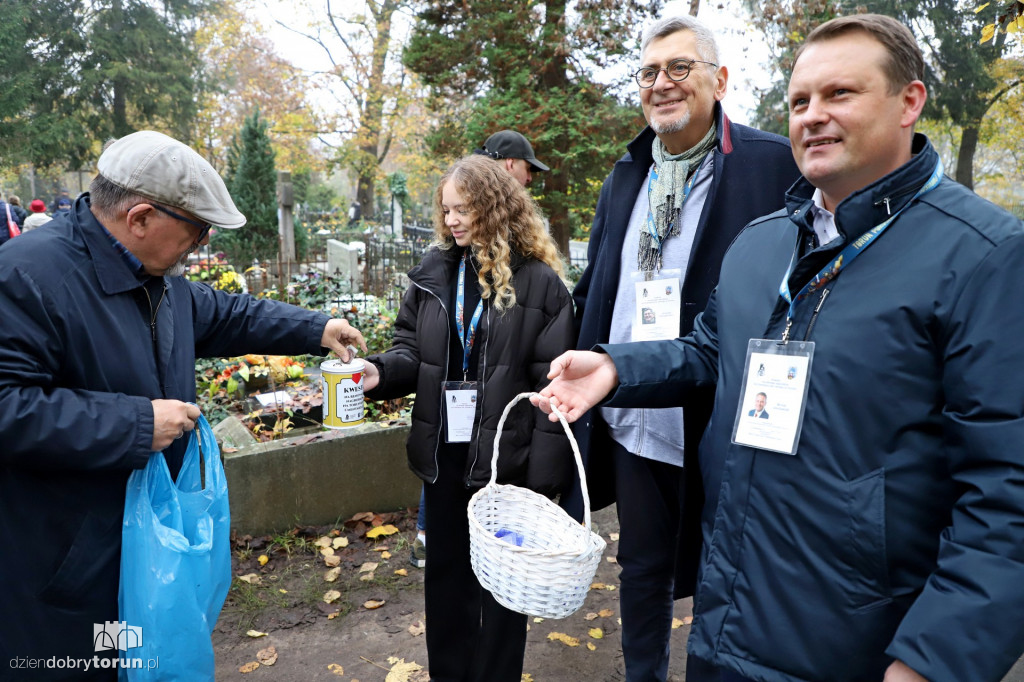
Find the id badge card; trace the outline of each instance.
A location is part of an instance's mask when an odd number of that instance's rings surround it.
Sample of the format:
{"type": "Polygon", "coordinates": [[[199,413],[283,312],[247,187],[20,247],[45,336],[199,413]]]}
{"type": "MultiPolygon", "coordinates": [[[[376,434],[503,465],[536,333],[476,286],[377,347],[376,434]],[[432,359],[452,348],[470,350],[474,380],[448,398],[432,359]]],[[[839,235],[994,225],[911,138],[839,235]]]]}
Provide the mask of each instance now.
{"type": "Polygon", "coordinates": [[[679,337],[681,320],[681,300],[680,285],[682,274],[681,269],[664,269],[656,273],[650,272],[632,272],[630,276],[635,290],[635,303],[631,332],[631,341],[671,340],[679,337]]]}
{"type": "Polygon", "coordinates": [[[445,439],[449,443],[462,443],[471,441],[476,411],[478,392],[478,382],[472,381],[446,381],[443,386],[445,439]]]}
{"type": "Polygon", "coordinates": [[[785,343],[770,339],[752,339],[748,343],[741,394],[733,429],[732,443],[791,455],[795,454],[802,428],[815,342],[805,341],[792,341],[785,343]]]}

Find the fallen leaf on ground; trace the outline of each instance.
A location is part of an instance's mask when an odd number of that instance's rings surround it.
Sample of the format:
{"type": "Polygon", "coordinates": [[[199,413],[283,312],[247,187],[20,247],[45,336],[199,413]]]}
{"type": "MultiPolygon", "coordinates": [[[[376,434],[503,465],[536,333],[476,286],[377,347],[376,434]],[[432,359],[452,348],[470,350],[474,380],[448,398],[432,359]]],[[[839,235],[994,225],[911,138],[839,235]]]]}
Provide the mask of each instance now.
{"type": "Polygon", "coordinates": [[[269,559],[270,558],[266,555],[260,555],[258,558],[258,562],[260,566],[264,566],[268,563],[269,559]]]}
{"type": "Polygon", "coordinates": [[[422,621],[417,621],[410,625],[408,629],[409,632],[413,637],[422,635],[425,631],[425,626],[422,621]]]}
{"type": "Polygon", "coordinates": [[[275,664],[278,658],[278,654],[274,646],[270,646],[257,652],[257,659],[259,663],[265,666],[271,666],[275,664]]]}
{"type": "Polygon", "coordinates": [[[243,665],[239,669],[239,673],[249,673],[259,668],[260,664],[256,661],[252,661],[243,665]]]}
{"type": "Polygon", "coordinates": [[[314,542],[315,546],[322,548],[327,548],[332,546],[332,539],[328,536],[323,536],[314,542]]]}
{"type": "Polygon", "coordinates": [[[339,566],[341,561],[341,557],[334,555],[324,557],[324,561],[326,565],[330,567],[334,567],[339,566]]]}
{"type": "Polygon", "coordinates": [[[615,557],[609,556],[605,558],[608,563],[613,563],[613,564],[617,563],[617,558],[615,557]]]}
{"type": "Polygon", "coordinates": [[[534,623],[542,623],[544,620],[544,618],[540,617],[535,617],[533,620],[534,623]]]}
{"type": "Polygon", "coordinates": [[[596,651],[596,647],[592,642],[588,642],[587,641],[586,646],[590,651],[596,651]]]}
{"type": "Polygon", "coordinates": [[[379,608],[387,602],[384,600],[368,600],[363,603],[364,608],[371,610],[379,608]]]}
{"type": "Polygon", "coordinates": [[[248,637],[255,638],[267,636],[267,633],[258,631],[253,629],[249,629],[246,634],[248,637]]]}
{"type": "Polygon", "coordinates": [[[375,573],[371,572],[360,576],[360,581],[367,582],[372,581],[375,577],[375,573]]]}
{"type": "Polygon", "coordinates": [[[401,576],[405,576],[409,575],[407,570],[403,568],[404,569],[398,569],[394,571],[394,574],[401,576]]]}
{"type": "Polygon", "coordinates": [[[520,682],[534,682],[532,675],[527,673],[522,673],[521,680],[520,682]]]}
{"type": "Polygon", "coordinates": [[[330,604],[338,600],[341,596],[340,591],[334,590],[330,590],[324,594],[323,599],[324,602],[330,604]]]}
{"type": "Polygon", "coordinates": [[[396,526],[389,524],[384,525],[375,527],[366,533],[366,537],[371,539],[384,536],[388,536],[400,532],[396,526]]]}
{"type": "Polygon", "coordinates": [[[673,629],[677,629],[683,625],[684,624],[682,620],[678,618],[673,618],[672,621],[671,628],[673,629]]]}
{"type": "Polygon", "coordinates": [[[286,594],[289,592],[285,589],[283,589],[279,588],[278,592],[282,594],[286,594]]]}
{"type": "Polygon", "coordinates": [[[341,531],[337,529],[332,529],[328,534],[329,536],[337,538],[341,533],[341,531]]]}
{"type": "Polygon", "coordinates": [[[584,616],[584,620],[589,621],[596,619],[599,617],[598,613],[593,612],[589,612],[584,616]]]}
{"type": "Polygon", "coordinates": [[[371,572],[375,570],[379,564],[374,562],[366,562],[360,566],[359,571],[361,573],[371,572]]]}
{"type": "Polygon", "coordinates": [[[389,656],[388,661],[392,666],[385,679],[385,682],[410,682],[412,674],[424,669],[420,665],[414,662],[407,662],[403,659],[389,656]]]}
{"type": "Polygon", "coordinates": [[[693,620],[693,616],[688,616],[683,618],[683,625],[688,625],[692,624],[693,620]]]}
{"type": "Polygon", "coordinates": [[[371,512],[363,512],[355,514],[351,517],[350,521],[357,522],[361,521],[368,522],[372,521],[375,515],[371,512]]]}
{"type": "Polygon", "coordinates": [[[590,587],[591,590],[602,590],[613,591],[617,588],[613,585],[608,585],[604,583],[600,582],[593,582],[590,587]]]}
{"type": "Polygon", "coordinates": [[[341,571],[341,567],[336,567],[329,570],[324,576],[324,580],[327,582],[332,582],[336,581],[339,576],[341,571]]]}
{"type": "Polygon", "coordinates": [[[340,676],[344,676],[344,670],[342,666],[335,663],[327,665],[327,669],[335,675],[340,676]]]}
{"type": "Polygon", "coordinates": [[[261,577],[255,573],[250,573],[242,576],[238,576],[238,580],[254,585],[259,585],[262,581],[261,577]]]}
{"type": "Polygon", "coordinates": [[[619,533],[610,533],[609,536],[609,540],[613,542],[617,542],[619,539],[619,533]]]}
{"type": "Polygon", "coordinates": [[[348,546],[349,542],[347,537],[338,537],[333,540],[332,545],[333,549],[338,549],[343,548],[348,546]]]}
{"type": "Polygon", "coordinates": [[[591,638],[596,639],[603,639],[604,635],[602,628],[591,628],[588,633],[591,638]]]}
{"type": "Polygon", "coordinates": [[[320,550],[320,554],[325,557],[335,556],[335,550],[331,547],[325,547],[320,550]]]}
{"type": "Polygon", "coordinates": [[[392,555],[389,551],[383,551],[381,554],[381,558],[387,560],[385,559],[390,559],[392,555]]]}
{"type": "Polygon", "coordinates": [[[553,641],[559,641],[570,647],[575,647],[579,646],[579,639],[563,633],[556,632],[548,633],[547,639],[553,641]]]}
{"type": "Polygon", "coordinates": [[[329,613],[327,617],[329,619],[327,620],[332,620],[340,616],[340,611],[334,611],[336,612],[329,613]]]}
{"type": "Polygon", "coordinates": [[[372,548],[371,551],[384,552],[388,551],[389,547],[385,545],[380,546],[372,548]]]}
{"type": "Polygon", "coordinates": [[[610,609],[603,609],[598,612],[599,617],[610,617],[614,615],[614,612],[610,609]]]}

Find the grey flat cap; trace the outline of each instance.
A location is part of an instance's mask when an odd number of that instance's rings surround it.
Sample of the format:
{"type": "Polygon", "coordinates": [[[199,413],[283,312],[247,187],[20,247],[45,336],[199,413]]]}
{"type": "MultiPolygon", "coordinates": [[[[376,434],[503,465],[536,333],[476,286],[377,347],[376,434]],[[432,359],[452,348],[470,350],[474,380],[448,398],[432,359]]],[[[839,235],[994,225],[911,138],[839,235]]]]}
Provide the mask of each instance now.
{"type": "Polygon", "coordinates": [[[157,203],[180,209],[195,216],[200,220],[222,228],[234,229],[242,227],[246,222],[246,217],[238,211],[223,180],[214,168],[196,152],[184,144],[166,135],[153,131],[140,131],[121,138],[108,146],[101,155],[97,164],[98,172],[119,187],[147,198],[157,203]]]}

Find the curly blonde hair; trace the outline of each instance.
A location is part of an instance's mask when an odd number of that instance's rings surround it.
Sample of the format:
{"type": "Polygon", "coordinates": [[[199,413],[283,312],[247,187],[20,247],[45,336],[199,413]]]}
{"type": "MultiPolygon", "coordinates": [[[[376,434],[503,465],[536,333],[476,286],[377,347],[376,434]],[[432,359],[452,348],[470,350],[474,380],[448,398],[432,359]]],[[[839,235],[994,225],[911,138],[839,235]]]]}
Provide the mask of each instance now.
{"type": "Polygon", "coordinates": [[[481,155],[471,155],[458,160],[442,176],[435,193],[434,229],[437,247],[447,250],[457,246],[450,230],[446,225],[442,204],[443,189],[450,181],[465,203],[465,208],[472,214],[471,247],[480,267],[478,277],[483,300],[493,298],[493,305],[499,312],[515,304],[516,295],[511,283],[512,273],[510,265],[512,253],[538,260],[548,265],[565,281],[564,265],[554,242],[547,230],[536,203],[519,182],[499,164],[481,155]]]}

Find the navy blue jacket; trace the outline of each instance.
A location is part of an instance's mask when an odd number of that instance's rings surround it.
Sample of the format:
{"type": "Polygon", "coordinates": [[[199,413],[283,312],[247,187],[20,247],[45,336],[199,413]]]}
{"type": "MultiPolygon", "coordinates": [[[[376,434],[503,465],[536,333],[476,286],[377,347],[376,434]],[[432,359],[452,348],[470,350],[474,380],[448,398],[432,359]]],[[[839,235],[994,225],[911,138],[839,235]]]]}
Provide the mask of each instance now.
{"type": "MultiPolygon", "coordinates": [[[[690,332],[695,316],[703,310],[718,278],[721,259],[734,237],[749,221],[777,210],[783,206],[785,191],[799,175],[787,139],[731,122],[720,105],[716,105],[717,139],[713,154],[713,180],[698,224],[689,263],[682,286],[680,336],[690,332]]],[[[627,147],[628,151],[617,163],[603,185],[593,222],[588,251],[589,263],[573,294],[577,306],[578,348],[587,349],[609,340],[611,319],[620,278],[622,245],[625,239],[632,209],[653,161],[652,144],[656,135],[648,126],[627,147]]],[[[686,483],[677,596],[689,596],[693,592],[700,545],[699,517],[704,498],[697,469],[697,448],[711,411],[713,386],[704,391],[692,394],[684,413],[686,483]]],[[[610,435],[598,409],[590,410],[573,428],[586,466],[592,509],[601,509],[615,501],[610,435]]],[[[578,519],[582,519],[582,500],[578,486],[564,498],[563,506],[578,519]]]]}
{"type": "Polygon", "coordinates": [[[1019,298],[1024,286],[1024,232],[1021,221],[947,178],[936,189],[909,203],[936,166],[937,154],[920,134],[912,161],[839,203],[835,220],[841,239],[801,256],[788,285],[796,292],[843,248],[905,205],[907,210],[834,279],[812,325],[821,293],[797,303],[790,339],[815,342],[802,430],[794,457],[730,443],[736,413],[747,408],[741,392],[748,339],[781,339],[788,307],[777,291],[797,244],[814,234],[808,209],[813,188],[802,179],[788,196],[787,209],[749,225],[727,252],[719,286],[690,336],[673,341],[608,346],[622,382],[611,403],[668,406],[695,385],[717,382],[715,409],[699,453],[708,501],[705,527],[707,550],[697,594],[689,652],[762,682],[882,680],[885,668],[897,657],[932,682],[998,682],[1024,650],[1024,359],[1018,346],[1024,330],[1019,298]]]}
{"type": "MultiPolygon", "coordinates": [[[[321,353],[320,343],[327,316],[277,302],[221,292],[180,277],[164,277],[156,286],[166,292],[151,333],[150,306],[140,281],[114,247],[82,197],[71,212],[56,216],[46,230],[30,231],[0,248],[0,548],[0,586],[0,660],[6,666],[10,657],[93,656],[92,624],[116,620],[122,518],[127,478],[133,469],[145,466],[154,434],[151,399],[196,400],[195,357],[235,356],[247,352],[284,354],[321,353]]],[[[166,452],[173,473],[179,468],[186,438],[166,452]]]]}

